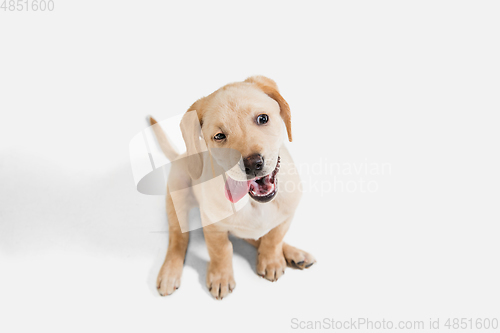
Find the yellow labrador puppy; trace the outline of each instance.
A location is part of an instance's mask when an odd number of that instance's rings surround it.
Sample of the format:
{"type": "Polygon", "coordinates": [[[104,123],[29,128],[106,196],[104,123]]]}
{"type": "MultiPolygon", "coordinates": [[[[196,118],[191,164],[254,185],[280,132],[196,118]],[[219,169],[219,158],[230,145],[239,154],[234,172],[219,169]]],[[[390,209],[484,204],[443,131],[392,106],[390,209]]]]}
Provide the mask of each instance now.
{"type": "Polygon", "coordinates": [[[275,281],[283,275],[287,265],[301,269],[308,268],[316,262],[313,256],[284,242],[283,238],[290,225],[301,196],[299,185],[300,180],[288,151],[283,145],[284,131],[282,121],[285,125],[289,141],[292,141],[290,107],[279,92],[275,81],[262,76],[253,76],[242,82],[228,84],[206,97],[201,98],[191,106],[181,122],[181,129],[187,150],[186,154],[179,155],[171,146],[164,133],[154,119],[150,120],[162,150],[173,163],[168,180],[166,204],[169,226],[169,239],[167,255],[157,280],[157,287],[161,295],[169,295],[179,288],[189,235],[182,227],[194,202],[199,205],[204,234],[210,258],[206,279],[207,288],[216,299],[222,299],[235,288],[232,261],[232,244],[228,237],[230,233],[251,243],[258,249],[257,274],[271,281],[275,281]],[[224,164],[214,151],[221,148],[240,153],[239,162],[224,169],[224,182],[200,181],[202,174],[214,174],[214,165],[224,164]],[[229,216],[218,221],[219,212],[230,204],[236,204],[244,202],[229,216]],[[197,118],[195,124],[186,120],[193,115],[197,118]],[[173,189],[185,189],[174,193],[173,189]],[[279,190],[278,184],[283,184],[279,190]]]}

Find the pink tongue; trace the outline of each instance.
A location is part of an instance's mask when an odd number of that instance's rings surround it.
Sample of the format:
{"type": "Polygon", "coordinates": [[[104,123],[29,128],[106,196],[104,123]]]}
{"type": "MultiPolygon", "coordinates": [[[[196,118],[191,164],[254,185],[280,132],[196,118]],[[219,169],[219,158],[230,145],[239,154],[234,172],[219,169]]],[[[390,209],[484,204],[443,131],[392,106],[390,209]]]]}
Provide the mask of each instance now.
{"type": "Polygon", "coordinates": [[[225,197],[233,203],[236,203],[248,193],[250,184],[250,181],[238,181],[234,180],[228,176],[226,180],[225,189],[225,197]]]}

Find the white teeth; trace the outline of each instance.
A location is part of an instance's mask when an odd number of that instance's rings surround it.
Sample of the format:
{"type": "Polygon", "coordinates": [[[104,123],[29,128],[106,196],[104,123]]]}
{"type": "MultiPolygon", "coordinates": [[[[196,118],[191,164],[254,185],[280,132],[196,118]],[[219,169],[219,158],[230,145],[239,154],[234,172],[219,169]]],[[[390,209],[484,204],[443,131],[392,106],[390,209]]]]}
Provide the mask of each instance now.
{"type": "Polygon", "coordinates": [[[251,195],[257,197],[261,197],[269,195],[275,188],[275,187],[274,183],[273,186],[270,186],[270,189],[264,193],[256,193],[255,188],[252,186],[251,185],[250,191],[251,195]]]}
{"type": "Polygon", "coordinates": [[[276,166],[272,173],[266,176],[258,178],[253,179],[249,187],[249,193],[254,197],[263,197],[267,196],[273,192],[277,190],[277,180],[276,176],[280,168],[280,158],[278,157],[277,165],[276,166]],[[262,186],[266,186],[270,188],[263,193],[259,193],[262,186]]]}

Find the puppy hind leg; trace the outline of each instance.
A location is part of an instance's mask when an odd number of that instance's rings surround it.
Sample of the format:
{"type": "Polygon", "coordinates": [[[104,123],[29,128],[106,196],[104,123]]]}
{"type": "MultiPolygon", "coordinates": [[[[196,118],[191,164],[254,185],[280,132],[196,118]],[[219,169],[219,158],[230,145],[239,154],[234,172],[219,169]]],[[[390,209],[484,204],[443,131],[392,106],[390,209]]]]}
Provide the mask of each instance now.
{"type": "Polygon", "coordinates": [[[286,243],[283,243],[283,253],[287,263],[291,267],[301,269],[306,269],[310,267],[316,263],[316,259],[312,255],[305,251],[301,250],[286,243]]]}
{"type": "Polygon", "coordinates": [[[245,241],[252,245],[256,248],[258,249],[258,248],[260,244],[260,239],[256,240],[252,239],[245,239],[245,241]]]}

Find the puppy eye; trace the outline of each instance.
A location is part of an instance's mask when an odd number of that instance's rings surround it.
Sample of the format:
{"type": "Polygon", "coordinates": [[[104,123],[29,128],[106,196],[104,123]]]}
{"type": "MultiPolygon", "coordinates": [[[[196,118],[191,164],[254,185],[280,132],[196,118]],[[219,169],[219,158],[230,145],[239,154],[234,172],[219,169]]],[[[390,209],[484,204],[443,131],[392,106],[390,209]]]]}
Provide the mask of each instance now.
{"type": "Polygon", "coordinates": [[[223,140],[227,137],[222,133],[218,133],[214,136],[214,140],[219,141],[223,140]]]}
{"type": "Polygon", "coordinates": [[[258,116],[256,120],[257,122],[257,124],[262,125],[267,123],[269,119],[268,115],[266,114],[262,114],[258,116]]]}

